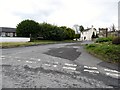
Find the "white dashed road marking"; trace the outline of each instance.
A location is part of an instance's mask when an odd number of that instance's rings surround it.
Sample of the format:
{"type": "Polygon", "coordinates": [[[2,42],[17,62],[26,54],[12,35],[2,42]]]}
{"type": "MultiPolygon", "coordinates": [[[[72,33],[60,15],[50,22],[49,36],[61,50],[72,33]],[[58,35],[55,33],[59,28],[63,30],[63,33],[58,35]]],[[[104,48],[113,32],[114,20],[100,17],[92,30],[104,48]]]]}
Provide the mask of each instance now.
{"type": "Polygon", "coordinates": [[[119,78],[120,76],[120,72],[115,70],[107,69],[103,69],[106,71],[106,75],[114,78],[119,78]]]}
{"type": "Polygon", "coordinates": [[[53,67],[57,67],[57,65],[53,65],[53,67]]]}
{"type": "Polygon", "coordinates": [[[34,62],[28,61],[25,62],[29,63],[33,63],[34,62]]]}
{"type": "Polygon", "coordinates": [[[84,68],[93,69],[97,69],[97,67],[94,67],[84,66],[84,68]]]}
{"type": "Polygon", "coordinates": [[[116,70],[104,69],[106,71],[115,73],[119,73],[120,75],[120,72],[116,71],[116,70]]]}
{"type": "Polygon", "coordinates": [[[100,73],[97,69],[97,67],[94,67],[84,66],[84,70],[85,72],[94,73],[100,73]]]}
{"type": "Polygon", "coordinates": [[[65,63],[66,66],[76,66],[78,65],[74,64],[65,63]]]}
{"type": "Polygon", "coordinates": [[[84,69],[85,72],[95,73],[99,73],[99,71],[94,70],[90,70],[84,69]]]}
{"type": "Polygon", "coordinates": [[[76,68],[70,67],[64,67],[62,68],[67,69],[76,70],[76,68]]]}
{"type": "Polygon", "coordinates": [[[38,61],[41,61],[41,59],[38,59],[38,61]]]}
{"type": "Polygon", "coordinates": [[[44,65],[48,66],[52,66],[49,64],[44,64],[44,65]]]}
{"type": "Polygon", "coordinates": [[[105,74],[114,78],[119,78],[120,76],[119,74],[113,74],[115,73],[111,74],[113,73],[107,73],[105,74]]]}

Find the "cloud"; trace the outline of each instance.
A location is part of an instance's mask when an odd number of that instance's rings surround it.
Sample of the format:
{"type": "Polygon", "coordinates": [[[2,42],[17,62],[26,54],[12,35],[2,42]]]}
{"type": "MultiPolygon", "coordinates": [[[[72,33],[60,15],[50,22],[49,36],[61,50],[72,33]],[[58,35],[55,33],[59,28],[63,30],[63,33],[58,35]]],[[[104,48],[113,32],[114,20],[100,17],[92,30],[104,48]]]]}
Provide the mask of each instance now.
{"type": "Polygon", "coordinates": [[[15,25],[11,24],[10,25],[10,21],[12,21],[11,23],[13,23],[17,25],[17,23],[21,21],[21,20],[28,19],[32,19],[38,21],[46,21],[47,17],[57,10],[59,9],[59,7],[63,4],[58,0],[35,0],[37,1],[33,0],[11,0],[13,1],[7,0],[2,0],[4,1],[0,1],[0,10],[2,14],[0,14],[0,18],[2,22],[0,22],[1,26],[3,25],[4,26],[14,26],[15,28],[15,25]],[[8,21],[9,23],[9,24],[7,23],[8,21]]]}
{"type": "Polygon", "coordinates": [[[0,26],[7,26],[14,27],[20,22],[25,19],[32,19],[39,22],[47,22],[53,24],[60,25],[58,26],[65,25],[71,27],[75,24],[82,25],[86,27],[91,27],[89,26],[93,25],[97,27],[108,27],[112,24],[114,23],[117,27],[118,17],[118,6],[117,8],[118,2],[120,0],[0,0],[0,26]]]}

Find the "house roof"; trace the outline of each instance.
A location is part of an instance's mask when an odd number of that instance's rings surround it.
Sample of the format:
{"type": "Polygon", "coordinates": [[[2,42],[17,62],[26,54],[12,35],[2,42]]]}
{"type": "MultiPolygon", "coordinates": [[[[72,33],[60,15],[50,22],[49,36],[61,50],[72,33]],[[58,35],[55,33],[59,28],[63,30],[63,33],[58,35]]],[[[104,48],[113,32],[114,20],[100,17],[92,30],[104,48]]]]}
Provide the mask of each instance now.
{"type": "MultiPolygon", "coordinates": [[[[83,32],[88,31],[92,28],[87,28],[86,30],[85,28],[83,32]]],[[[93,28],[93,29],[97,30],[94,28],[93,28]]]]}
{"type": "Polygon", "coordinates": [[[0,32],[12,32],[10,33],[16,32],[16,28],[4,27],[0,27],[0,32]]]}

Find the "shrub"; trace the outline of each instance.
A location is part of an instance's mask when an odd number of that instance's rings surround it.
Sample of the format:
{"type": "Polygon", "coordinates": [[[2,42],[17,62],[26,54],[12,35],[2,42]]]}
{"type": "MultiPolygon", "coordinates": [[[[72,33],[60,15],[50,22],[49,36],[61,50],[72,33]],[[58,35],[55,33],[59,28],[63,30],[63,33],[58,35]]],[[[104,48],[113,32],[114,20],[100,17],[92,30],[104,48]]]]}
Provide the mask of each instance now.
{"type": "Polygon", "coordinates": [[[17,36],[20,37],[29,37],[36,38],[39,28],[39,23],[38,23],[33,20],[24,20],[18,24],[16,30],[17,36]]]}
{"type": "Polygon", "coordinates": [[[90,53],[100,58],[102,59],[100,60],[104,60],[110,62],[120,63],[120,45],[116,45],[110,44],[110,45],[105,43],[99,44],[101,43],[97,44],[91,44],[86,46],[86,48],[89,52],[90,53]]]}
{"type": "Polygon", "coordinates": [[[103,38],[98,38],[96,41],[96,43],[108,42],[113,40],[113,37],[109,37],[105,38],[107,37],[101,37],[103,38]]]}
{"type": "Polygon", "coordinates": [[[116,37],[118,38],[115,38],[112,40],[112,44],[116,44],[116,45],[120,44],[120,37],[116,37]]]}

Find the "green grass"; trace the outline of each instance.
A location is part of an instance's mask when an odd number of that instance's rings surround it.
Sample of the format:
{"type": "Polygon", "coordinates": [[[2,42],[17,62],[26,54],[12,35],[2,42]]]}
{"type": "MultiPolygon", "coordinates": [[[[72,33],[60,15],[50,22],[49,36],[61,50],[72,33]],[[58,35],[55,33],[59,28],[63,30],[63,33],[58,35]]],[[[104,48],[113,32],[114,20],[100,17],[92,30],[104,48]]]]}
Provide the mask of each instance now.
{"type": "Polygon", "coordinates": [[[109,42],[107,43],[98,43],[87,45],[85,46],[87,51],[97,57],[99,57],[99,58],[108,62],[119,63],[120,63],[120,45],[116,45],[110,44],[109,42]]]}
{"type": "Polygon", "coordinates": [[[71,42],[75,42],[77,41],[69,40],[61,41],[57,41],[43,40],[34,40],[36,41],[28,42],[8,42],[0,43],[0,48],[11,48],[16,47],[29,46],[40,45],[49,44],[62,43],[71,42]]]}

